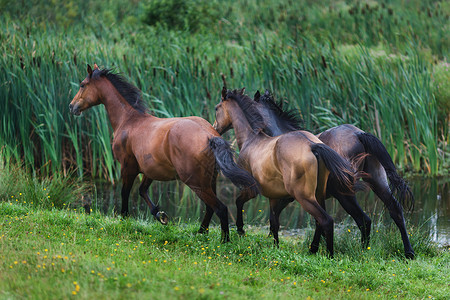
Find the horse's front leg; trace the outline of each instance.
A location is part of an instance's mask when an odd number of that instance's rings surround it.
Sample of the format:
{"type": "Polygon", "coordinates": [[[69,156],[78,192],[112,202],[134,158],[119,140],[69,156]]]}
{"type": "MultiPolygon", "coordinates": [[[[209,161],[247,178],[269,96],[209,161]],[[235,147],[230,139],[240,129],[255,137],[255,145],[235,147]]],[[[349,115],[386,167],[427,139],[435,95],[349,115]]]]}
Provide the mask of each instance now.
{"type": "Polygon", "coordinates": [[[129,195],[131,191],[134,181],[138,173],[136,172],[129,172],[131,171],[124,168],[123,167],[121,172],[122,176],[122,188],[121,192],[122,200],[122,206],[121,215],[125,217],[129,215],[129,208],[128,204],[129,200],[129,195]]]}
{"type": "Polygon", "coordinates": [[[151,214],[155,217],[154,218],[164,225],[167,225],[169,219],[166,213],[162,211],[159,211],[159,207],[153,203],[148,195],[148,190],[153,180],[149,178],[144,175],[141,182],[139,189],[140,196],[144,199],[151,210],[151,214]]]}
{"type": "Polygon", "coordinates": [[[295,199],[292,198],[289,198],[285,199],[270,199],[270,231],[269,236],[271,235],[273,237],[275,246],[279,247],[279,239],[278,234],[280,226],[279,218],[280,214],[285,207],[295,199]]]}

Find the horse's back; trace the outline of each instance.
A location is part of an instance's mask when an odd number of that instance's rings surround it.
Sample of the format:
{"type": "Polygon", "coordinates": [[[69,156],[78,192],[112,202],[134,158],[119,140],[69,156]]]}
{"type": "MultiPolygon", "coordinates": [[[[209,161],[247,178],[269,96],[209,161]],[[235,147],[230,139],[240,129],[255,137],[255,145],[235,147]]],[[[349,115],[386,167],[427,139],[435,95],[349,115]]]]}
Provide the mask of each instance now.
{"type": "Polygon", "coordinates": [[[182,180],[186,177],[188,173],[194,172],[198,169],[211,167],[214,162],[214,158],[208,148],[210,137],[219,136],[210,123],[203,119],[198,117],[187,117],[185,118],[147,118],[129,130],[133,132],[131,140],[133,152],[139,164],[140,170],[150,178],[158,180],[171,180],[178,176],[182,180]]]}
{"type": "Polygon", "coordinates": [[[219,135],[209,122],[199,117],[187,117],[183,118],[178,118],[171,126],[168,134],[169,142],[171,147],[182,147],[184,152],[185,151],[197,153],[204,150],[210,138],[214,137],[219,135]]]}
{"type": "Polygon", "coordinates": [[[147,148],[154,148],[159,149],[162,147],[161,151],[168,152],[172,148],[181,148],[185,152],[198,152],[198,147],[202,147],[203,151],[210,137],[219,136],[210,123],[204,119],[197,117],[180,117],[178,118],[159,118],[147,119],[137,126],[136,125],[135,143],[145,143],[147,148]]]}
{"type": "Polygon", "coordinates": [[[349,124],[344,124],[329,129],[319,134],[318,137],[321,141],[330,147],[343,157],[349,160],[354,157],[364,152],[364,147],[361,143],[357,136],[358,132],[365,132],[353,125],[349,124]]]}

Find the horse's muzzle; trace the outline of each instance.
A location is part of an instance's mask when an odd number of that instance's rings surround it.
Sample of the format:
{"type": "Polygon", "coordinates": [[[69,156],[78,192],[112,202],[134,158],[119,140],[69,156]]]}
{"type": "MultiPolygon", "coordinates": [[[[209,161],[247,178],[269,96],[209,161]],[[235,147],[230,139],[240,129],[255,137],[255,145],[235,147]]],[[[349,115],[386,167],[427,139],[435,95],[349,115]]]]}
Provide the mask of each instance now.
{"type": "Polygon", "coordinates": [[[213,128],[220,134],[218,135],[222,135],[223,132],[224,131],[219,128],[218,127],[217,121],[215,121],[213,125],[213,128]]]}
{"type": "Polygon", "coordinates": [[[71,104],[69,104],[69,109],[70,113],[72,113],[74,115],[79,116],[81,113],[78,107],[78,105],[75,105],[75,106],[71,104]]]}

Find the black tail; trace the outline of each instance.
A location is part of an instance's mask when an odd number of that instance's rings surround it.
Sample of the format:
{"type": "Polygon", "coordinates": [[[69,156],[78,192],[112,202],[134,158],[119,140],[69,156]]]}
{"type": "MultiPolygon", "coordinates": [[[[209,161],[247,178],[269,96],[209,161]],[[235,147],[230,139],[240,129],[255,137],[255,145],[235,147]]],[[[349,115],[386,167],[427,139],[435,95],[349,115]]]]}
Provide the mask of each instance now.
{"type": "Polygon", "coordinates": [[[390,187],[391,191],[395,194],[400,201],[403,207],[406,205],[407,210],[412,210],[414,205],[414,197],[408,185],[402,177],[397,173],[396,168],[393,162],[391,157],[385,147],[379,139],[372,134],[363,132],[360,132],[356,134],[360,141],[364,147],[366,152],[374,156],[381,164],[385,170],[390,183],[390,187]]]}
{"type": "Polygon", "coordinates": [[[252,175],[237,165],[234,159],[234,152],[231,148],[228,142],[220,137],[214,137],[209,140],[209,147],[212,151],[215,157],[216,162],[218,166],[221,171],[233,184],[242,189],[249,189],[255,196],[259,194],[260,190],[258,182],[254,179],[252,175]]]}
{"type": "Polygon", "coordinates": [[[355,173],[352,168],[349,162],[343,158],[336,152],[331,148],[324,144],[319,143],[311,145],[311,149],[316,156],[322,159],[326,167],[330,172],[329,181],[338,183],[339,192],[346,194],[350,193],[354,193],[354,188],[356,180],[355,177],[355,173]]]}

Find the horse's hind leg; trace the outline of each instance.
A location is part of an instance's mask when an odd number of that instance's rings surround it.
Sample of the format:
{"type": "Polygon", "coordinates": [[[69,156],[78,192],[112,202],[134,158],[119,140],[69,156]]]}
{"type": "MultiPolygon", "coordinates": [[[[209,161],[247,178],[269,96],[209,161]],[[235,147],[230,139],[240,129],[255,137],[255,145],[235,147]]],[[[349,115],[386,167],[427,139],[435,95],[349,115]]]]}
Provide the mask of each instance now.
{"type": "Polygon", "coordinates": [[[210,222],[212,217],[214,213],[214,211],[209,205],[205,203],[206,209],[205,215],[202,222],[199,231],[198,229],[198,233],[202,234],[204,233],[208,233],[209,227],[210,222]]]}
{"type": "Polygon", "coordinates": [[[208,212],[208,207],[216,213],[219,218],[221,223],[222,237],[222,242],[230,242],[229,233],[228,209],[217,197],[211,187],[207,188],[196,187],[189,185],[189,186],[197,195],[207,206],[207,214],[208,212]]]}
{"type": "MultiPolygon", "coordinates": [[[[333,257],[334,251],[334,247],[333,243],[334,239],[334,221],[332,217],[328,215],[324,209],[315,201],[303,201],[304,204],[302,205],[306,211],[310,213],[316,220],[319,224],[318,228],[324,232],[325,238],[328,252],[331,257],[333,257]]],[[[322,233],[319,231],[318,233],[319,240],[322,233]]],[[[313,249],[310,250],[313,252],[313,249]]],[[[313,245],[310,246],[313,247],[313,245]]]]}
{"type": "Polygon", "coordinates": [[[270,199],[270,231],[269,235],[273,235],[272,236],[274,240],[274,243],[278,248],[279,244],[279,238],[278,234],[280,226],[279,218],[280,214],[285,207],[295,199],[289,198],[286,199],[270,199]]]}
{"type": "Polygon", "coordinates": [[[330,194],[337,199],[346,212],[354,219],[361,233],[361,243],[365,249],[369,245],[371,228],[371,220],[369,216],[365,213],[359,205],[354,194],[345,195],[336,191],[332,189],[330,194]]]}
{"type": "MultiPolygon", "coordinates": [[[[210,222],[212,217],[214,213],[214,211],[209,205],[205,203],[206,209],[204,217],[199,230],[198,231],[199,234],[208,233],[210,222]]],[[[211,187],[215,195],[217,195],[217,170],[215,170],[214,173],[215,174],[212,179],[211,187]]]]}
{"type": "Polygon", "coordinates": [[[388,209],[391,217],[394,221],[400,232],[404,247],[405,255],[407,258],[414,259],[415,257],[415,253],[410,243],[407,232],[405,222],[401,205],[393,195],[389,187],[385,171],[378,162],[370,159],[368,159],[366,164],[365,171],[371,175],[371,177],[366,179],[365,180],[372,185],[372,188],[375,193],[383,202],[388,209]]]}
{"type": "Polygon", "coordinates": [[[236,215],[236,222],[237,230],[238,234],[242,235],[246,234],[243,228],[244,225],[243,220],[243,208],[245,203],[251,199],[255,197],[249,193],[248,190],[242,190],[238,196],[236,200],[236,206],[237,210],[236,215]]]}
{"type": "MultiPolygon", "coordinates": [[[[334,251],[333,241],[334,237],[334,221],[332,217],[321,207],[314,197],[310,198],[306,197],[298,192],[295,198],[300,203],[304,210],[311,214],[315,219],[319,225],[316,229],[318,228],[324,232],[325,237],[328,251],[330,256],[333,257],[334,251]]],[[[317,234],[319,239],[321,234],[320,230],[317,234]]],[[[310,251],[313,252],[314,248],[310,251]]],[[[311,249],[313,246],[311,244],[311,249]]]]}
{"type": "Polygon", "coordinates": [[[167,225],[168,221],[168,217],[165,212],[161,211],[159,211],[159,207],[153,203],[148,195],[148,190],[153,180],[149,178],[144,175],[141,182],[139,189],[140,196],[144,199],[151,210],[151,213],[154,217],[156,219],[164,225],[167,225]]]}
{"type": "MultiPolygon", "coordinates": [[[[321,226],[317,218],[315,222],[316,226],[316,227],[312,242],[311,241],[310,251],[312,254],[317,253],[319,247],[320,241],[321,236],[324,235],[324,230],[321,226]]],[[[316,199],[318,204],[322,207],[324,211],[326,211],[326,207],[325,202],[326,191],[324,190],[320,191],[318,187],[316,191],[316,199]]],[[[324,187],[326,186],[326,182],[321,182],[320,186],[324,187]]]]}
{"type": "MultiPolygon", "coordinates": [[[[315,224],[316,226],[312,242],[311,243],[309,252],[314,254],[317,253],[318,249],[319,249],[320,241],[321,236],[324,234],[324,231],[320,224],[317,220],[315,220],[315,224]]],[[[323,206],[324,211],[325,210],[325,206],[323,206]]]]}

